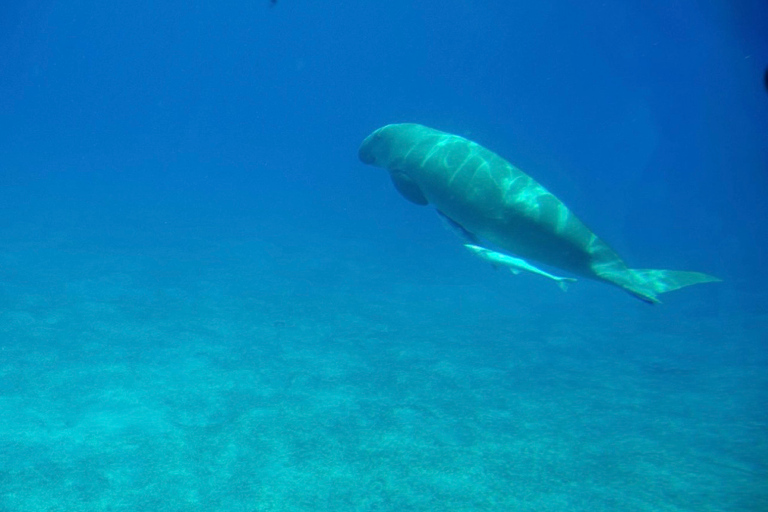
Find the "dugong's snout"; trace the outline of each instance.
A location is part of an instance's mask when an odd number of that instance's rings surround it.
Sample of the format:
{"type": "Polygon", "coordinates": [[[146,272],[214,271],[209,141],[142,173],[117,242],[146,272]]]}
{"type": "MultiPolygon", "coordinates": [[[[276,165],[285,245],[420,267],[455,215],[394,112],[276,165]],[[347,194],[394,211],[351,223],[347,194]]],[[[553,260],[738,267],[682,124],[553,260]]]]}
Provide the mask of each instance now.
{"type": "Polygon", "coordinates": [[[377,130],[371,134],[362,142],[358,151],[358,157],[364,164],[371,165],[375,165],[376,161],[376,156],[374,150],[377,145],[376,142],[380,137],[377,130]]]}
{"type": "Polygon", "coordinates": [[[358,152],[358,156],[361,162],[368,165],[372,165],[375,164],[375,157],[368,147],[364,143],[360,147],[358,152]]]}

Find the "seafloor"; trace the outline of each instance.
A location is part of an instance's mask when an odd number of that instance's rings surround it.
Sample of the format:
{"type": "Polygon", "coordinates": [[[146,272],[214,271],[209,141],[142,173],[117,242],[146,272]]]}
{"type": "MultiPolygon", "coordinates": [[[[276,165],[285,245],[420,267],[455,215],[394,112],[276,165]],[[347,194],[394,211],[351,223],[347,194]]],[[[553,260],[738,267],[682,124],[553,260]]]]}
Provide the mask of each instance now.
{"type": "Polygon", "coordinates": [[[425,248],[377,246],[376,238],[357,238],[309,227],[303,232],[270,221],[226,227],[226,222],[168,223],[161,216],[113,225],[102,219],[39,218],[5,225],[0,250],[0,510],[4,512],[77,511],[650,511],[768,511],[768,375],[764,346],[768,323],[766,313],[743,306],[751,302],[724,283],[716,301],[709,291],[680,291],[655,308],[599,284],[580,283],[566,294],[536,277],[496,273],[460,251],[424,262],[425,248]]]}

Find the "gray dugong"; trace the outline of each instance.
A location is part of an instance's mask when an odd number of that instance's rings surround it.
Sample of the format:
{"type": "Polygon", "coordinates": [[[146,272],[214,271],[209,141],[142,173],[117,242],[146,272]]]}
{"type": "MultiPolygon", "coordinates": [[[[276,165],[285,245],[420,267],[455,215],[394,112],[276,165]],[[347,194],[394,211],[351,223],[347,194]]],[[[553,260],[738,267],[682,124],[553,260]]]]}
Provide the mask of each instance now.
{"type": "Polygon", "coordinates": [[[529,176],[493,152],[467,139],[417,124],[389,124],[375,131],[362,142],[358,156],[363,163],[387,169],[396,188],[405,198],[419,205],[433,204],[439,212],[476,239],[483,239],[524,258],[528,258],[581,276],[615,285],[647,303],[657,303],[659,294],[695,284],[718,281],[716,277],[696,272],[628,268],[616,252],[589,229],[560,200],[529,176]]]}

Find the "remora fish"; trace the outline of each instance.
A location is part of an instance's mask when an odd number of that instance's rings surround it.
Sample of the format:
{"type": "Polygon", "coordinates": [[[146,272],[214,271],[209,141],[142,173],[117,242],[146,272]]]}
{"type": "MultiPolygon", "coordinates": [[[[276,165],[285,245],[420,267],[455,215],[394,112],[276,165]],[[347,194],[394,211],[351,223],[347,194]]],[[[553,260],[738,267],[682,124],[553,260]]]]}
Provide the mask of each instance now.
{"type": "Polygon", "coordinates": [[[567,291],[567,283],[577,281],[573,278],[555,276],[532,265],[522,259],[514,257],[485,248],[471,244],[464,244],[465,247],[480,258],[490,262],[494,266],[499,265],[507,267],[515,274],[519,274],[522,271],[524,271],[539,275],[555,281],[563,291],[567,291]]]}
{"type": "Polygon", "coordinates": [[[648,303],[658,303],[658,294],[696,284],[717,281],[716,277],[696,272],[628,268],[618,254],[582,223],[560,200],[529,176],[493,152],[467,139],[420,125],[407,123],[387,125],[375,131],[364,140],[359,149],[359,157],[362,162],[387,169],[396,188],[407,200],[420,205],[432,204],[443,215],[476,239],[483,239],[524,258],[534,260],[588,278],[612,284],[648,303]]]}

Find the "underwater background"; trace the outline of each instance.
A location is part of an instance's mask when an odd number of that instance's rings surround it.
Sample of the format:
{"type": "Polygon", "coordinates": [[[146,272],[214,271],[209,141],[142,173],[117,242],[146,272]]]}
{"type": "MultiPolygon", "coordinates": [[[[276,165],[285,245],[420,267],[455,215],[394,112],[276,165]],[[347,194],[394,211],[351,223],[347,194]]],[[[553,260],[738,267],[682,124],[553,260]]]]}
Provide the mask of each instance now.
{"type": "Polygon", "coordinates": [[[323,2],[308,0],[191,2],[7,0],[0,7],[0,511],[768,511],[768,83],[768,7],[762,0],[645,2],[464,0],[323,2]],[[394,122],[417,122],[470,138],[502,155],[551,190],[634,267],[702,271],[724,280],[663,295],[661,305],[649,306],[613,287],[581,279],[565,293],[542,278],[494,269],[470,254],[430,207],[417,207],[398,195],[385,171],[361,164],[356,155],[360,142],[377,127],[394,122]]]}

